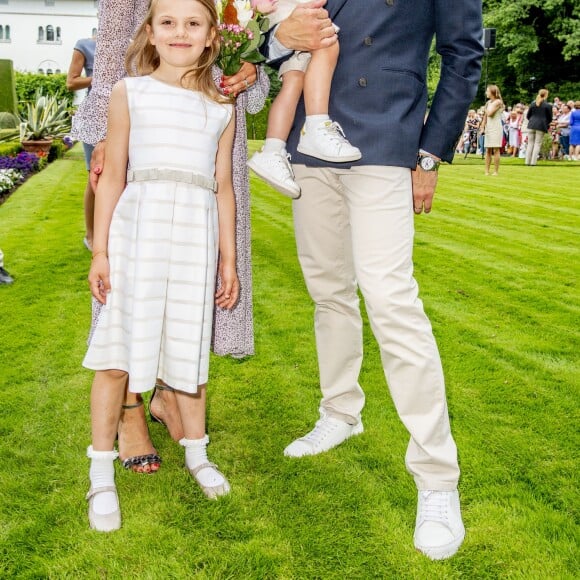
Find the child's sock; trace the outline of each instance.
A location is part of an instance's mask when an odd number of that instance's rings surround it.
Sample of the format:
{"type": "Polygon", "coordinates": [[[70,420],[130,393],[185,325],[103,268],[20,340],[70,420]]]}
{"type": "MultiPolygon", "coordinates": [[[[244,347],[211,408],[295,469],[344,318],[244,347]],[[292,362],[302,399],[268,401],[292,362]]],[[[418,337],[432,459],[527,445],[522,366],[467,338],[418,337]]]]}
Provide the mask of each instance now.
{"type": "Polygon", "coordinates": [[[306,116],[305,121],[305,129],[306,131],[314,129],[323,123],[330,120],[329,114],[320,114],[318,115],[310,115],[306,116]]]}
{"type": "MultiPolygon", "coordinates": [[[[209,463],[206,448],[210,438],[206,435],[202,438],[193,440],[184,438],[179,441],[179,444],[185,447],[185,462],[188,469],[193,469],[205,463],[209,463]]],[[[197,473],[196,477],[201,486],[210,487],[222,486],[226,481],[222,475],[213,467],[209,467],[201,470],[197,473]]]]}
{"type": "Polygon", "coordinates": [[[264,142],[263,149],[264,152],[272,153],[285,151],[286,147],[286,142],[283,140],[275,138],[266,138],[264,142]]]}
{"type": "MultiPolygon", "coordinates": [[[[89,475],[92,489],[97,489],[108,486],[115,486],[114,475],[114,467],[113,462],[118,456],[117,451],[94,451],[92,445],[87,448],[87,455],[91,460],[90,471],[89,475]]],[[[96,514],[105,515],[118,511],[119,507],[116,494],[113,492],[102,492],[94,496],[93,503],[93,509],[96,514]]]]}

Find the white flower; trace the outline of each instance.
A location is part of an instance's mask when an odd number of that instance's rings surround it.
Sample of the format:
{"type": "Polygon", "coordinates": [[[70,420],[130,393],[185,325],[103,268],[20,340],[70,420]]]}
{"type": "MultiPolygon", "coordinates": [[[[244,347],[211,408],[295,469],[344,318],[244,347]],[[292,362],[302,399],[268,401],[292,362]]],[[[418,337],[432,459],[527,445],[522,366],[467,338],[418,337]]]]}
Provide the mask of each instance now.
{"type": "Polygon", "coordinates": [[[238,20],[240,25],[245,28],[253,16],[253,11],[249,0],[234,0],[233,4],[237,11],[238,20]]]}

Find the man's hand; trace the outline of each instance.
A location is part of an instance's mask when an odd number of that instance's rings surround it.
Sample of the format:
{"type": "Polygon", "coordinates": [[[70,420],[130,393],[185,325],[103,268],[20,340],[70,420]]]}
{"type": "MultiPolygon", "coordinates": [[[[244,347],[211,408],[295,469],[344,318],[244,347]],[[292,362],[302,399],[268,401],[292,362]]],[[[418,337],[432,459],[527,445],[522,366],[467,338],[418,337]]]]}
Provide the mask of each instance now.
{"type": "Polygon", "coordinates": [[[90,171],[89,178],[92,189],[96,191],[98,181],[103,169],[105,160],[105,140],[98,142],[95,147],[92,154],[90,164],[90,171]]]}
{"type": "Polygon", "coordinates": [[[418,166],[412,173],[413,206],[415,214],[421,214],[424,210],[425,214],[430,213],[438,177],[437,171],[425,171],[418,166]]]}
{"type": "Polygon", "coordinates": [[[311,51],[331,46],[337,42],[337,35],[327,12],[323,7],[327,0],[313,0],[296,7],[289,17],[282,21],[278,27],[275,34],[277,40],[288,49],[304,51],[311,51]]]}

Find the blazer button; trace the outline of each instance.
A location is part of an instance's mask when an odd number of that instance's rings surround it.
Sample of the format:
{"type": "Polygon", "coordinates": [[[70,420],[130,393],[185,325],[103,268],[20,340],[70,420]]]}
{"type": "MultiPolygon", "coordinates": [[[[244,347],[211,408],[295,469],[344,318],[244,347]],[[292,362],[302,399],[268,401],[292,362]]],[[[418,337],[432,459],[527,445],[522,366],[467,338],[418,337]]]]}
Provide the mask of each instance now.
{"type": "Polygon", "coordinates": [[[393,6],[394,4],[394,0],[385,0],[385,4],[388,6],[393,6]]]}
{"type": "Polygon", "coordinates": [[[372,37],[369,36],[364,39],[364,44],[367,46],[371,46],[373,44],[373,40],[372,37]]]}
{"type": "Polygon", "coordinates": [[[362,87],[366,87],[367,85],[367,79],[365,77],[361,77],[358,82],[359,86],[362,87]]]}

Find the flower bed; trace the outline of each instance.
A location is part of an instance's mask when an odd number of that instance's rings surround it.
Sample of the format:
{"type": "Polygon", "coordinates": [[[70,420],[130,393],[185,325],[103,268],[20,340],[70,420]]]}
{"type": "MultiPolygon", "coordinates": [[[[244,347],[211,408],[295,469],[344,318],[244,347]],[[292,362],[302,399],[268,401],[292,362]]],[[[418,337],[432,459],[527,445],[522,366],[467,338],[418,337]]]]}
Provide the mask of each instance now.
{"type": "Polygon", "coordinates": [[[47,156],[29,153],[23,151],[14,156],[6,155],[0,157],[0,204],[4,202],[13,191],[31,175],[39,171],[47,165],[47,156]]]}

